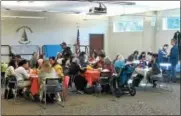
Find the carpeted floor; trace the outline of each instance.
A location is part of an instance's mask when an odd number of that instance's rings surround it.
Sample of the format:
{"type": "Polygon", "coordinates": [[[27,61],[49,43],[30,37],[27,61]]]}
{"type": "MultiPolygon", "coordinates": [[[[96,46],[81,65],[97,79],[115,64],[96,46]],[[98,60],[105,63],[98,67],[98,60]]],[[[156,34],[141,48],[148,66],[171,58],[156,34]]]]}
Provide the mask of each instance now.
{"type": "Polygon", "coordinates": [[[102,94],[102,95],[98,97],[91,95],[79,95],[71,94],[68,99],[69,100],[65,102],[65,107],[63,108],[60,106],[56,104],[49,104],[47,105],[47,109],[43,109],[37,102],[33,102],[22,99],[18,99],[15,104],[14,104],[12,100],[7,101],[3,99],[1,100],[2,114],[7,115],[134,115],[180,115],[180,84],[174,84],[173,87],[173,91],[171,92],[166,91],[162,90],[149,89],[149,88],[145,91],[142,89],[137,88],[137,92],[136,96],[132,97],[128,95],[125,95],[120,98],[116,98],[110,95],[102,94]]]}

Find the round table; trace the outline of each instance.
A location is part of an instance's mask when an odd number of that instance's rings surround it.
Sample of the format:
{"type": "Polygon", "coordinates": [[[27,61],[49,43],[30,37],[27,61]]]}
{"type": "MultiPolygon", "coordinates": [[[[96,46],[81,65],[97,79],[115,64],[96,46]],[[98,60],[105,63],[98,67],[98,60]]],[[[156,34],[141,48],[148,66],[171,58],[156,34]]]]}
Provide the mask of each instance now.
{"type": "Polygon", "coordinates": [[[30,89],[31,93],[33,96],[38,94],[40,89],[40,87],[38,79],[38,75],[32,75],[30,78],[31,84],[31,88],[30,89]]]}
{"type": "Polygon", "coordinates": [[[92,86],[93,82],[98,81],[100,78],[100,71],[98,70],[87,70],[84,75],[84,76],[88,82],[88,85],[91,86],[92,86]]]}

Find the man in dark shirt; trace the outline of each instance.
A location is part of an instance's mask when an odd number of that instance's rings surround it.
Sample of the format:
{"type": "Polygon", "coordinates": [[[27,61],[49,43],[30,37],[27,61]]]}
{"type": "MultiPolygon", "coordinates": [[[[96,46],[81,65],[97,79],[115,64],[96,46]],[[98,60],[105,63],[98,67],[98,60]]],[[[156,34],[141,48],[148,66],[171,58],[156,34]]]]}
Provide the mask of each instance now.
{"type": "Polygon", "coordinates": [[[62,65],[65,66],[66,61],[72,56],[72,52],[70,48],[70,46],[69,48],[65,42],[63,42],[63,43],[59,45],[61,46],[63,50],[62,53],[62,57],[65,59],[62,61],[62,65]]]}
{"type": "Polygon", "coordinates": [[[169,60],[171,64],[171,77],[173,82],[176,82],[176,66],[178,62],[179,58],[179,53],[177,41],[176,39],[172,39],[171,41],[171,45],[173,46],[170,51],[170,55],[169,58],[170,56],[169,60]]]}

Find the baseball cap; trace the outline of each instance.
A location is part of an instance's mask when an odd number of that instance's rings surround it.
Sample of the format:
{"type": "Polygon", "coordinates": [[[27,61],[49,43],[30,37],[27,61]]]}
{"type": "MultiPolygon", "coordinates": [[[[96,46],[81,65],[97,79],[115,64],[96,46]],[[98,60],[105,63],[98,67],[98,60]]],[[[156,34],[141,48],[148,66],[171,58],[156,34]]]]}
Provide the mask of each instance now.
{"type": "Polygon", "coordinates": [[[59,45],[63,46],[64,45],[68,45],[64,42],[63,42],[59,45]]]}

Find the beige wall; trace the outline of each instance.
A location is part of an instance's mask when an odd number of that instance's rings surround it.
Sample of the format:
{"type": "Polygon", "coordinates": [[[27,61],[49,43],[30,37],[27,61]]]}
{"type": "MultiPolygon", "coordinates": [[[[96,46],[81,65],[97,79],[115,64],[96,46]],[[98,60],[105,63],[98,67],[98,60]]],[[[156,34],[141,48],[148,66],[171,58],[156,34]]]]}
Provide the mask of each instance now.
{"type": "Polygon", "coordinates": [[[101,34],[105,34],[105,50],[110,58],[114,58],[117,53],[121,53],[126,57],[131,54],[134,50],[145,51],[152,51],[156,52],[162,44],[169,43],[170,39],[172,38],[175,31],[162,31],[162,16],[180,15],[180,8],[175,10],[171,10],[159,12],[155,14],[155,12],[150,12],[138,15],[156,15],[157,16],[156,26],[151,26],[151,17],[144,17],[144,27],[142,32],[123,32],[113,33],[113,22],[119,19],[119,16],[115,17],[104,17],[102,18],[98,17],[75,15],[66,15],[54,13],[36,13],[14,12],[2,12],[2,15],[35,16],[40,16],[48,18],[44,20],[34,19],[4,19],[1,23],[1,44],[8,45],[17,45],[22,33],[16,33],[16,29],[21,26],[25,25],[29,26],[33,30],[33,34],[28,34],[28,38],[31,40],[31,44],[34,45],[55,44],[58,44],[64,41],[70,44],[75,44],[76,40],[77,32],[77,23],[79,23],[80,29],[80,43],[83,45],[89,45],[89,34],[94,33],[101,34]],[[96,20],[90,20],[84,21],[83,18],[90,18],[96,20]]]}

